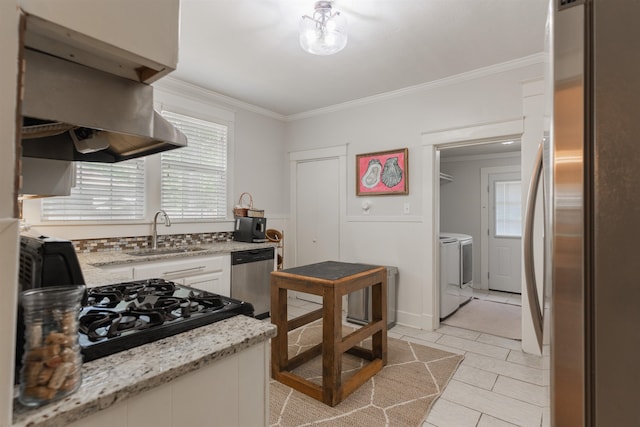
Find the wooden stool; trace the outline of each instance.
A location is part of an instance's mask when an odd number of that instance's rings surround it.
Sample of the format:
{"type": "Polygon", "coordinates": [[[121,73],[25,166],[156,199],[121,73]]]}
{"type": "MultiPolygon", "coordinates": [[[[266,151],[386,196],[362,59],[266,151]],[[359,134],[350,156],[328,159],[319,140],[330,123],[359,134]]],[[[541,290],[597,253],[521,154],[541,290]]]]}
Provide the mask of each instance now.
{"type": "Polygon", "coordinates": [[[278,335],[271,340],[271,355],[272,377],[278,381],[331,406],[335,406],[379,371],[387,362],[387,273],[385,267],[329,261],[326,262],[271,272],[271,321],[278,327],[278,335]],[[371,286],[372,304],[372,319],[368,324],[342,338],[342,297],[347,294],[371,286]],[[321,318],[323,322],[322,342],[291,359],[288,358],[288,332],[321,318]],[[322,296],[323,308],[287,321],[287,290],[290,290],[322,296]],[[319,355],[322,355],[322,387],[290,371],[319,355]],[[346,352],[371,361],[342,384],[342,355],[346,352]],[[368,337],[372,337],[372,350],[355,345],[368,337]]]}

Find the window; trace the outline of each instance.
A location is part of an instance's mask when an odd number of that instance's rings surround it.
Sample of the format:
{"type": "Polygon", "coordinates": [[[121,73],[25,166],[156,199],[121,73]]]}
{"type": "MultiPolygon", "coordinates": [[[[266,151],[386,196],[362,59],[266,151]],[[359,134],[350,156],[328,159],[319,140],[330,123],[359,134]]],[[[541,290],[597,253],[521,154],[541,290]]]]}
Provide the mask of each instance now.
{"type": "Polygon", "coordinates": [[[521,237],[522,230],[521,215],[521,181],[495,181],[495,235],[502,237],[521,237]]]}
{"type": "Polygon", "coordinates": [[[144,159],[140,158],[113,164],[82,162],[76,162],[76,186],[72,188],[70,196],[42,199],[42,220],[75,220],[79,221],[96,220],[122,220],[143,219],[145,206],[144,177],[144,159]]]}
{"type": "Polygon", "coordinates": [[[227,148],[228,126],[190,117],[163,110],[162,115],[184,133],[188,140],[188,147],[164,152],[161,156],[161,207],[173,219],[225,219],[227,210],[227,148]]]}
{"type": "Polygon", "coordinates": [[[134,159],[113,164],[82,162],[76,162],[76,186],[72,188],[70,196],[43,199],[41,206],[41,219],[45,221],[92,221],[145,220],[147,211],[153,212],[160,208],[166,211],[172,220],[204,220],[227,219],[227,176],[228,126],[163,110],[162,115],[184,133],[188,139],[188,147],[166,151],[157,156],[134,159]],[[152,178],[160,180],[160,190],[148,195],[145,190],[145,166],[152,178]]]}

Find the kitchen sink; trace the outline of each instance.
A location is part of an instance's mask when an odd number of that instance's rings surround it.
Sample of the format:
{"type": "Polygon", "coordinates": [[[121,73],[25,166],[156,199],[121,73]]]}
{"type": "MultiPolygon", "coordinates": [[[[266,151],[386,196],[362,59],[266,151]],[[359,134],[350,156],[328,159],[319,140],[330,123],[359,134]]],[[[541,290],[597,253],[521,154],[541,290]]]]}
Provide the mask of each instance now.
{"type": "Polygon", "coordinates": [[[138,256],[146,256],[157,255],[172,254],[185,253],[203,251],[207,249],[202,247],[190,246],[185,247],[162,248],[152,249],[151,248],[145,249],[141,249],[126,253],[127,255],[138,256]]]}

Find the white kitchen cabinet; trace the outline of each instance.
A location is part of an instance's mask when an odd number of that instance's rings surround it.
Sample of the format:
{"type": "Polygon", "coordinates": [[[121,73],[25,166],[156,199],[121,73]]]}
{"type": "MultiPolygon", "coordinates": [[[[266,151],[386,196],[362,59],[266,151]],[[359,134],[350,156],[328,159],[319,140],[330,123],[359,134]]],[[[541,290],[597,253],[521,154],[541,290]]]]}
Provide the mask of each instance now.
{"type": "Polygon", "coordinates": [[[266,426],[268,422],[269,377],[268,362],[268,340],[240,352],[226,357],[209,365],[180,377],[171,382],[152,389],[69,425],[69,427],[111,427],[115,425],[126,427],[134,427],[237,426],[266,426]]]}
{"type": "Polygon", "coordinates": [[[25,40],[27,46],[50,54],[134,80],[150,83],[176,69],[178,57],[179,29],[179,0],[96,0],[90,1],[78,0],[53,1],[49,0],[19,0],[18,4],[27,17],[25,40]]]}
{"type": "Polygon", "coordinates": [[[174,260],[164,260],[132,264],[133,280],[156,278],[160,278],[195,288],[212,292],[221,295],[230,297],[230,254],[223,255],[190,257],[174,260]]]}
{"type": "Polygon", "coordinates": [[[230,286],[229,279],[225,280],[225,272],[221,271],[188,277],[181,279],[183,285],[225,296],[230,296],[230,286]]]}

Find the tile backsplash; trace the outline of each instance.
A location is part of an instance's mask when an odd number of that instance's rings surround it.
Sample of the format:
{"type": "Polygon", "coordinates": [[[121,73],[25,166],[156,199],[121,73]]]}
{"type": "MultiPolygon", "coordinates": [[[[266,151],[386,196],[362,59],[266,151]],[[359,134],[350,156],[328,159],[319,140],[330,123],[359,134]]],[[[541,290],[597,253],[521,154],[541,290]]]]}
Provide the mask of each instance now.
{"type": "MultiPolygon", "coordinates": [[[[151,247],[151,236],[135,236],[131,237],[120,237],[93,239],[73,240],[74,248],[79,253],[118,251],[129,251],[151,247]]],[[[212,233],[198,233],[167,235],[158,236],[158,247],[168,247],[209,244],[215,242],[228,241],[232,240],[233,232],[214,232],[212,233]]]]}

